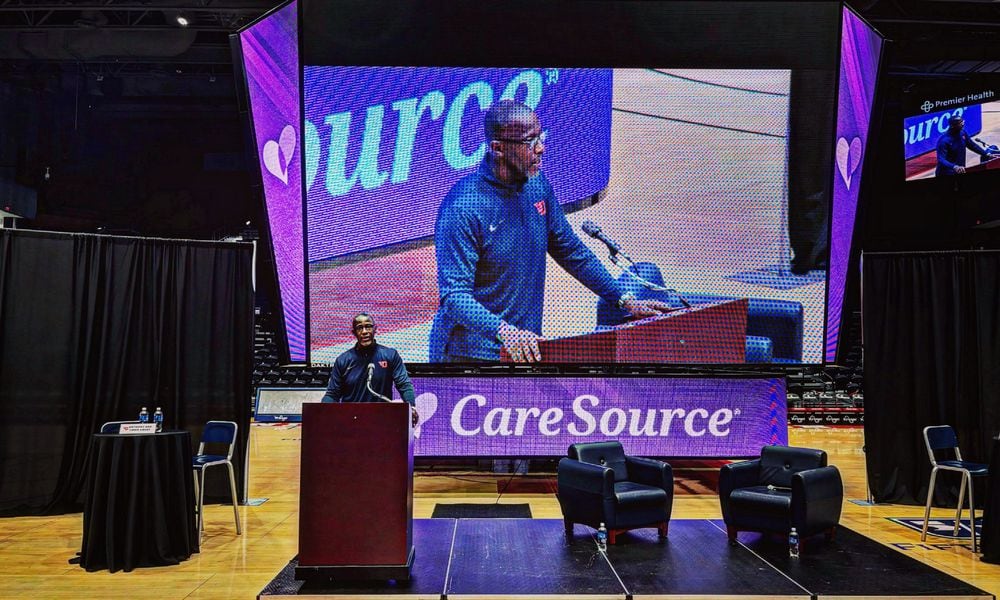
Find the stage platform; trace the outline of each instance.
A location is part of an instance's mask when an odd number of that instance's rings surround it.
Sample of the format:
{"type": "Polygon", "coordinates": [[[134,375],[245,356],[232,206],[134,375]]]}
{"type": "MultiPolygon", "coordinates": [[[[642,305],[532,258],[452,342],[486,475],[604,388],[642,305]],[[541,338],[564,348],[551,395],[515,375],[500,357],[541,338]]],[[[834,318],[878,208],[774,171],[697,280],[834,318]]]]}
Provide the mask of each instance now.
{"type": "Polygon", "coordinates": [[[995,597],[841,526],[831,543],[819,536],[805,541],[800,559],[791,559],[782,540],[751,533],[739,534],[740,545],[729,546],[722,521],[700,520],[671,520],[668,539],[660,543],[654,528],[618,536],[618,544],[598,553],[591,529],[577,525],[571,540],[564,535],[562,520],[532,519],[419,519],[414,521],[415,561],[410,582],[302,582],[294,579],[295,560],[291,561],[257,597],[264,599],[295,596],[318,598],[364,598],[397,597],[426,599],[503,598],[714,599],[771,599],[904,598],[991,599],[995,597]]]}

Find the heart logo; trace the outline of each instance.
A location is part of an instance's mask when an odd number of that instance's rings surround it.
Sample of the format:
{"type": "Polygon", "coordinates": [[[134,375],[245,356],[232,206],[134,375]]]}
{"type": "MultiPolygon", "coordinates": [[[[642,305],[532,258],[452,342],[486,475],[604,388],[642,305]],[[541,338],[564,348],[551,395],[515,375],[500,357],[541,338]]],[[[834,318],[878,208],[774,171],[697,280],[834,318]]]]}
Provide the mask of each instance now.
{"type": "Polygon", "coordinates": [[[861,162],[862,154],[862,143],[859,137],[854,137],[849,144],[844,136],[838,139],[836,150],[836,159],[838,170],[847,188],[850,189],[852,178],[854,173],[857,169],[861,162]]]}
{"type": "Polygon", "coordinates": [[[438,400],[435,394],[429,392],[418,395],[415,402],[420,421],[414,431],[414,436],[420,438],[421,427],[435,414],[437,408],[438,400]]]}
{"type": "Polygon", "coordinates": [[[278,141],[268,140],[263,147],[263,163],[268,171],[287,185],[288,181],[288,168],[294,153],[296,142],[296,136],[295,129],[290,125],[286,125],[281,132],[278,141]]]}

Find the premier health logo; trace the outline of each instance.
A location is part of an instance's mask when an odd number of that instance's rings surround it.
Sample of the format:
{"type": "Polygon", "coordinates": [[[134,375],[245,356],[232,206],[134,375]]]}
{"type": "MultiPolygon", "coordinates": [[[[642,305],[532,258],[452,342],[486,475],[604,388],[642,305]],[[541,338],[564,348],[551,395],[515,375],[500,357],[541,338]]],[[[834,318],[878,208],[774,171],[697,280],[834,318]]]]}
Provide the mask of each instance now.
{"type": "Polygon", "coordinates": [[[925,100],[925,102],[921,104],[920,108],[924,113],[928,113],[929,112],[934,108],[934,104],[932,104],[929,100],[925,100]]]}

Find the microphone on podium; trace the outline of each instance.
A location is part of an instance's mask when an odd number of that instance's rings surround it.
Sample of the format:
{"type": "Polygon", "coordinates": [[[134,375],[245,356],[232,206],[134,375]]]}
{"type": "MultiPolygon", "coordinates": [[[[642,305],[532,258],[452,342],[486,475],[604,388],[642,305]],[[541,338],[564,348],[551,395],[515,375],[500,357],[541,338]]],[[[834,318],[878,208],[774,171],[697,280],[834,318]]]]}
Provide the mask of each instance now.
{"type": "Polygon", "coordinates": [[[367,369],[368,367],[368,373],[367,377],[366,386],[367,390],[374,396],[379,399],[386,402],[392,402],[392,400],[374,391],[371,385],[372,380],[374,372],[375,363],[369,363],[367,369]]]}
{"type": "Polygon", "coordinates": [[[608,248],[611,254],[611,261],[625,273],[637,280],[645,287],[651,290],[672,293],[685,308],[692,308],[691,304],[677,291],[649,281],[640,276],[633,270],[636,263],[621,247],[618,243],[603,233],[602,228],[592,221],[586,220],[581,223],[581,229],[588,235],[603,242],[608,248]],[[616,256],[620,256],[633,265],[633,267],[625,267],[617,261],[616,256]]]}
{"type": "Polygon", "coordinates": [[[618,254],[633,264],[634,260],[621,248],[619,244],[605,234],[603,232],[600,226],[589,220],[585,220],[581,225],[582,230],[588,235],[604,243],[613,255],[618,254]]]}

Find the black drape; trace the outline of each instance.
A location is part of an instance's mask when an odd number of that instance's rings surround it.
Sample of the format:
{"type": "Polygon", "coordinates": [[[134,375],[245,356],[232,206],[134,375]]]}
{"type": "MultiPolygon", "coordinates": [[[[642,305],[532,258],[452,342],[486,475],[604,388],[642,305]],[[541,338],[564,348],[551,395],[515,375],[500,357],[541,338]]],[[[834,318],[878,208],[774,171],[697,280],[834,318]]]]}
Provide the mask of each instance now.
{"type": "MultiPolygon", "coordinates": [[[[991,440],[1000,430],[1000,251],[966,251],[930,253],[868,253],[863,257],[863,321],[866,410],[865,437],[869,482],[876,502],[925,503],[931,467],[921,433],[925,426],[947,424],[955,428],[965,460],[988,462],[991,440]]],[[[940,475],[935,499],[954,505],[959,478],[940,475]]]]}
{"type": "Polygon", "coordinates": [[[137,567],[175,565],[199,551],[199,537],[197,525],[194,486],[191,474],[191,437],[187,431],[172,431],[154,435],[93,435],[88,474],[90,485],[85,500],[80,565],[88,571],[107,569],[113,572],[120,570],[130,571],[137,567]]]}
{"type": "MultiPolygon", "coordinates": [[[[239,423],[239,445],[235,455],[239,491],[243,489],[243,466],[248,435],[253,333],[252,253],[250,244],[117,237],[10,230],[0,230],[0,512],[7,514],[38,514],[80,510],[91,437],[104,421],[136,419],[141,406],[165,411],[165,428],[190,430],[195,445],[207,420],[230,420],[239,423]]],[[[217,488],[220,498],[229,494],[221,476],[217,488]]]]}

